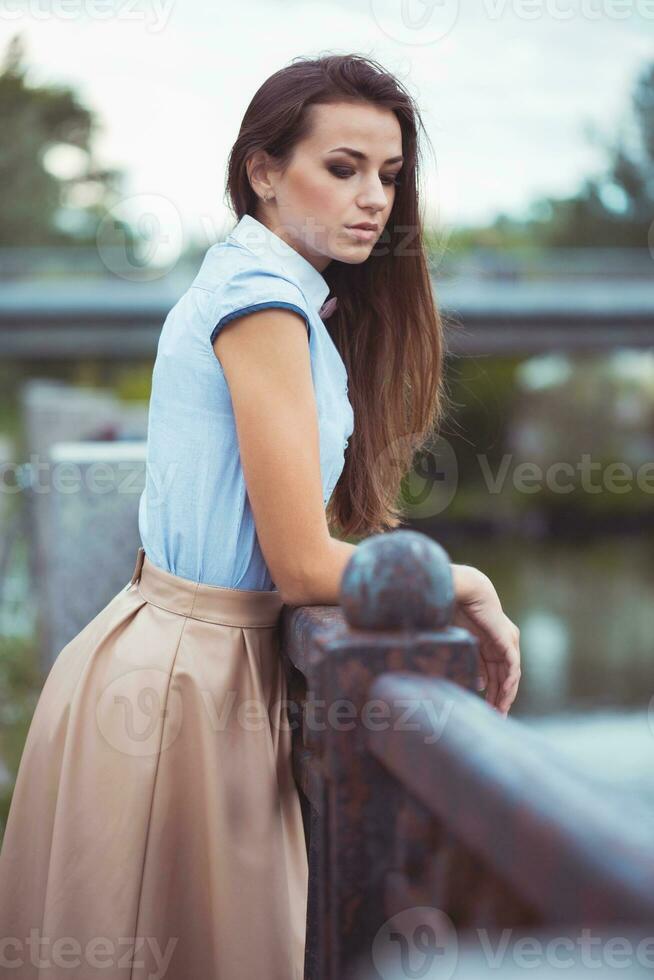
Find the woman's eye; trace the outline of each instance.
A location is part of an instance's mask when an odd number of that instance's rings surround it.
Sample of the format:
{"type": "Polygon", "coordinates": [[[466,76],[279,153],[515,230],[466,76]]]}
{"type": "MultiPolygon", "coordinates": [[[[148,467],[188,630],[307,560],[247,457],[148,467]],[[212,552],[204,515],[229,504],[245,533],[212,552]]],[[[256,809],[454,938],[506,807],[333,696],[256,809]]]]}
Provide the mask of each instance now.
{"type": "Polygon", "coordinates": [[[329,167],[331,173],[340,178],[344,178],[352,175],[353,171],[347,168],[340,167],[336,166],[329,167]]]}
{"type": "MultiPolygon", "coordinates": [[[[354,171],[348,168],[335,166],[329,168],[331,173],[333,173],[337,178],[344,179],[353,175],[354,171]]],[[[381,180],[388,185],[394,185],[398,186],[401,182],[399,175],[387,175],[381,180]]]]}

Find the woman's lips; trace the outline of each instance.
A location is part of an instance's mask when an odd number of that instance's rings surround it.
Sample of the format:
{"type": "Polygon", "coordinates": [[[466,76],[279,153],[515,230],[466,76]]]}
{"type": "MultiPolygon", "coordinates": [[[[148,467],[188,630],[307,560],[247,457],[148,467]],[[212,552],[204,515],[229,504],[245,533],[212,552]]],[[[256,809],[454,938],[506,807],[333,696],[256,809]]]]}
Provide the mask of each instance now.
{"type": "Polygon", "coordinates": [[[345,226],[348,231],[356,238],[360,241],[368,242],[374,240],[377,234],[376,230],[345,226]]]}

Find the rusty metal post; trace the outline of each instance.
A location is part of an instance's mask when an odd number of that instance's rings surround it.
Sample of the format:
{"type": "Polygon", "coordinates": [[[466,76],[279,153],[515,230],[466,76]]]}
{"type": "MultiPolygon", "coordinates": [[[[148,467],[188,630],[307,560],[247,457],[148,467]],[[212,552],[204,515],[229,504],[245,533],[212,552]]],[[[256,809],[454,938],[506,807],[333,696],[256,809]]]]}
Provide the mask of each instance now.
{"type": "Polygon", "coordinates": [[[382,856],[392,853],[397,813],[403,789],[367,751],[365,735],[367,727],[383,724],[380,702],[369,702],[368,691],[373,679],[388,671],[409,671],[421,676],[444,677],[474,691],[478,664],[477,641],[468,631],[450,625],[454,607],[454,591],[449,557],[441,546],[417,531],[401,530],[371,537],[358,546],[343,575],[340,607],[285,608],[282,614],[282,645],[286,660],[294,721],[294,758],[296,779],[305,799],[305,825],[309,831],[310,880],[305,980],[348,980],[369,950],[384,913],[382,856]]]}

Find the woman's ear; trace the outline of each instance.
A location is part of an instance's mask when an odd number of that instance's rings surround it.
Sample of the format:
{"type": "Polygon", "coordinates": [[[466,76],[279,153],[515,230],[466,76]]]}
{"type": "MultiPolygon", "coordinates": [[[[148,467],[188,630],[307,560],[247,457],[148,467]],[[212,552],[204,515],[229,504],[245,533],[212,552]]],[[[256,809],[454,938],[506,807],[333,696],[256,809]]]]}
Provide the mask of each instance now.
{"type": "Polygon", "coordinates": [[[260,149],[254,152],[246,163],[246,170],[250,184],[255,194],[261,199],[265,201],[274,196],[274,191],[269,179],[270,160],[269,156],[265,150],[260,149]]]}

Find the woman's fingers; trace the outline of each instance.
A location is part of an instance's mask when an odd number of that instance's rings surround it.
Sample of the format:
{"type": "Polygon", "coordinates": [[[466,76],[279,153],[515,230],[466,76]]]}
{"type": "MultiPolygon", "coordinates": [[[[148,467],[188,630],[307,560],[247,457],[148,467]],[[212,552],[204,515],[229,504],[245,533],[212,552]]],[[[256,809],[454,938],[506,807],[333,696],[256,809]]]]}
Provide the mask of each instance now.
{"type": "Polygon", "coordinates": [[[519,640],[519,629],[511,623],[511,632],[505,658],[505,677],[502,684],[500,695],[500,703],[503,711],[507,711],[515,699],[521,675],[519,640]]]}
{"type": "Polygon", "coordinates": [[[483,638],[480,644],[480,653],[483,660],[488,679],[488,683],[486,691],[486,701],[504,714],[512,704],[517,692],[517,688],[520,677],[519,656],[515,649],[511,646],[512,640],[508,640],[503,643],[491,641],[487,638],[483,638]]]}
{"type": "Polygon", "coordinates": [[[486,694],[486,699],[489,704],[496,706],[499,689],[499,672],[498,665],[494,660],[485,661],[488,678],[488,684],[486,694]]]}
{"type": "Polygon", "coordinates": [[[519,681],[521,674],[520,662],[519,633],[517,629],[511,631],[511,637],[508,644],[505,657],[506,671],[506,676],[503,682],[502,688],[503,692],[513,691],[519,681]]]}
{"type": "Polygon", "coordinates": [[[503,685],[501,695],[503,700],[507,701],[509,706],[515,700],[521,676],[521,671],[519,666],[510,672],[509,676],[503,685]]]}
{"type": "Polygon", "coordinates": [[[515,699],[518,686],[518,681],[517,678],[512,687],[501,695],[499,709],[506,713],[515,699]]]}
{"type": "Polygon", "coordinates": [[[471,607],[466,608],[460,605],[455,612],[454,624],[461,626],[473,634],[479,642],[480,662],[478,670],[479,679],[477,685],[479,691],[485,690],[485,700],[503,714],[507,713],[515,698],[521,674],[520,668],[519,629],[501,610],[495,619],[481,620],[478,614],[473,613],[471,607]]]}
{"type": "Polygon", "coordinates": [[[480,655],[477,673],[477,689],[479,692],[486,690],[488,683],[488,676],[483,659],[480,655]]]}
{"type": "Polygon", "coordinates": [[[479,644],[480,658],[478,666],[478,673],[476,681],[476,687],[479,692],[487,690],[489,682],[488,672],[481,651],[485,638],[483,632],[472,619],[463,608],[459,607],[456,611],[453,620],[453,624],[461,627],[467,630],[477,639],[479,644]]]}

